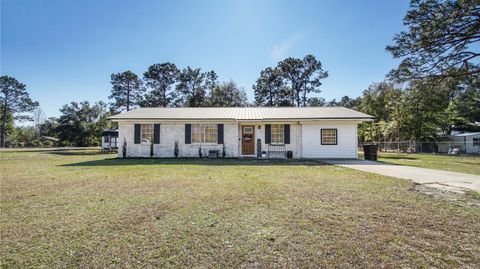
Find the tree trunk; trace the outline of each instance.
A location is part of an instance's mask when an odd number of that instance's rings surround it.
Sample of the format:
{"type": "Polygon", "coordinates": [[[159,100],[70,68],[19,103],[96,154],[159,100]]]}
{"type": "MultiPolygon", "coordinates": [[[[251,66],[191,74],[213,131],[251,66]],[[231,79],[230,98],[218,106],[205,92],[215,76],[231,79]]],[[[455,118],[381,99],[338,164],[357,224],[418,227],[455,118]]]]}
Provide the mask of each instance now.
{"type": "Polygon", "coordinates": [[[273,94],[271,89],[269,86],[269,106],[272,107],[273,107],[273,94]]]}
{"type": "Polygon", "coordinates": [[[6,129],[6,109],[4,109],[2,117],[1,138],[0,136],[0,147],[5,147],[6,129]]]}
{"type": "Polygon", "coordinates": [[[306,88],[303,92],[303,107],[306,107],[306,88]]]}
{"type": "Polygon", "coordinates": [[[130,109],[130,84],[128,81],[127,86],[127,111],[131,110],[130,109]]]}
{"type": "Polygon", "coordinates": [[[167,107],[166,98],[166,88],[164,88],[162,92],[163,98],[161,106],[163,107],[167,107]]]}
{"type": "MultiPolygon", "coordinates": [[[[300,107],[301,104],[300,99],[300,89],[296,87],[296,89],[294,89],[295,96],[294,96],[296,100],[296,106],[299,107],[300,107]]],[[[300,85],[295,85],[298,86],[300,85]]]]}
{"type": "Polygon", "coordinates": [[[6,143],[6,124],[8,108],[7,105],[7,99],[8,97],[6,93],[5,95],[4,105],[3,109],[2,122],[0,138],[0,147],[5,147],[6,143]]]}

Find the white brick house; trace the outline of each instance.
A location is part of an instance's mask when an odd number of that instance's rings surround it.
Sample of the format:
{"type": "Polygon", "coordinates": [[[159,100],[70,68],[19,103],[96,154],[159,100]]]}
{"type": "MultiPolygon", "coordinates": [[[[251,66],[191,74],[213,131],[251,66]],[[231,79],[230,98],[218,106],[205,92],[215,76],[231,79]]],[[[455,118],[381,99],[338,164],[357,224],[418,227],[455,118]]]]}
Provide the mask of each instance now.
{"type": "Polygon", "coordinates": [[[126,157],[150,157],[152,144],[154,157],[174,157],[175,142],[178,146],[179,157],[199,157],[199,149],[204,157],[218,151],[218,156],[235,157],[261,157],[263,152],[265,157],[319,158],[357,158],[357,124],[371,120],[372,116],[342,107],[333,107],[323,108],[315,107],[307,108],[285,107],[243,107],[241,108],[142,108],[123,113],[110,117],[110,120],[119,123],[119,134],[118,141],[119,157],[123,157],[123,148],[126,143],[126,157]]]}

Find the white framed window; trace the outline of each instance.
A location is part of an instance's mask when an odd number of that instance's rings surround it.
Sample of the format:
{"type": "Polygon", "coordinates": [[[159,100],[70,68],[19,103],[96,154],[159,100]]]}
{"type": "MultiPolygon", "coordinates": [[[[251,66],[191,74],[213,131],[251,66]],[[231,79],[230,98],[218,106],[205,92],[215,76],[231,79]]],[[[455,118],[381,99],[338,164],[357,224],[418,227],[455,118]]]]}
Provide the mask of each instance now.
{"type": "Polygon", "coordinates": [[[321,144],[324,145],[337,145],[337,129],[321,129],[321,144]]]}
{"type": "Polygon", "coordinates": [[[284,144],[284,125],[278,124],[274,124],[276,125],[271,125],[271,144],[284,144]]]}
{"type": "Polygon", "coordinates": [[[473,138],[473,146],[480,146],[480,138],[473,138]]]}
{"type": "Polygon", "coordinates": [[[218,133],[217,124],[192,124],[192,135],[191,139],[192,143],[217,143],[218,133]]]}
{"type": "Polygon", "coordinates": [[[141,124],[141,143],[145,143],[149,144],[153,142],[154,133],[154,129],[153,124],[141,124]]]}

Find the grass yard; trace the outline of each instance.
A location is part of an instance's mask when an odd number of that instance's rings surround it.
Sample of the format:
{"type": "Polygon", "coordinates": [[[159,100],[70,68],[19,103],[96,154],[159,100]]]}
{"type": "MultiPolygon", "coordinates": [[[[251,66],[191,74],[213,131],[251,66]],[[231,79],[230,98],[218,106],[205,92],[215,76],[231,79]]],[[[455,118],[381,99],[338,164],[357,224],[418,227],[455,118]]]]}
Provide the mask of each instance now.
{"type": "Polygon", "coordinates": [[[151,160],[147,159],[115,160],[111,154],[99,154],[95,151],[72,151],[32,152],[2,151],[0,155],[1,189],[1,227],[0,261],[3,268],[41,267],[48,268],[186,267],[205,268],[245,267],[250,268],[290,267],[297,268],[361,268],[398,267],[473,268],[480,264],[480,208],[461,201],[448,201],[431,197],[415,190],[412,182],[380,176],[313,162],[279,162],[265,163],[248,160],[151,160]]]}
{"type": "Polygon", "coordinates": [[[467,173],[480,175],[480,156],[476,155],[470,155],[472,156],[464,155],[460,156],[436,154],[417,154],[395,153],[378,152],[379,161],[388,163],[413,166],[427,168],[467,173]]]}

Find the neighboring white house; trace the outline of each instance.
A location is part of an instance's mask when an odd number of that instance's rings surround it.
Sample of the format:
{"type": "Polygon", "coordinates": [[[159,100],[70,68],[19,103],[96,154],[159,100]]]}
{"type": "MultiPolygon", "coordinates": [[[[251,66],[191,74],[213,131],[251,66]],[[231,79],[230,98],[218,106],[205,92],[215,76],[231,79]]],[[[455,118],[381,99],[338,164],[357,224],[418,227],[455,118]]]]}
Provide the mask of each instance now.
{"type": "Polygon", "coordinates": [[[467,132],[465,133],[459,133],[453,134],[448,136],[448,141],[443,143],[441,147],[439,147],[439,152],[448,152],[448,149],[457,147],[461,149],[460,153],[473,154],[480,154],[480,132],[467,132]]]}
{"type": "Polygon", "coordinates": [[[261,157],[263,152],[265,157],[318,158],[357,158],[358,143],[357,136],[357,125],[362,122],[372,120],[372,116],[342,107],[310,107],[306,108],[288,107],[252,107],[230,108],[200,108],[141,108],[113,116],[108,119],[119,123],[119,136],[118,141],[119,157],[122,157],[124,144],[126,144],[126,157],[150,157],[153,142],[153,157],[174,157],[175,146],[176,142],[178,146],[179,157],[199,157],[199,150],[205,156],[216,153],[220,156],[233,157],[261,157]]]}
{"type": "Polygon", "coordinates": [[[102,132],[102,139],[101,143],[102,149],[117,149],[118,147],[118,130],[106,130],[102,132]]]}

